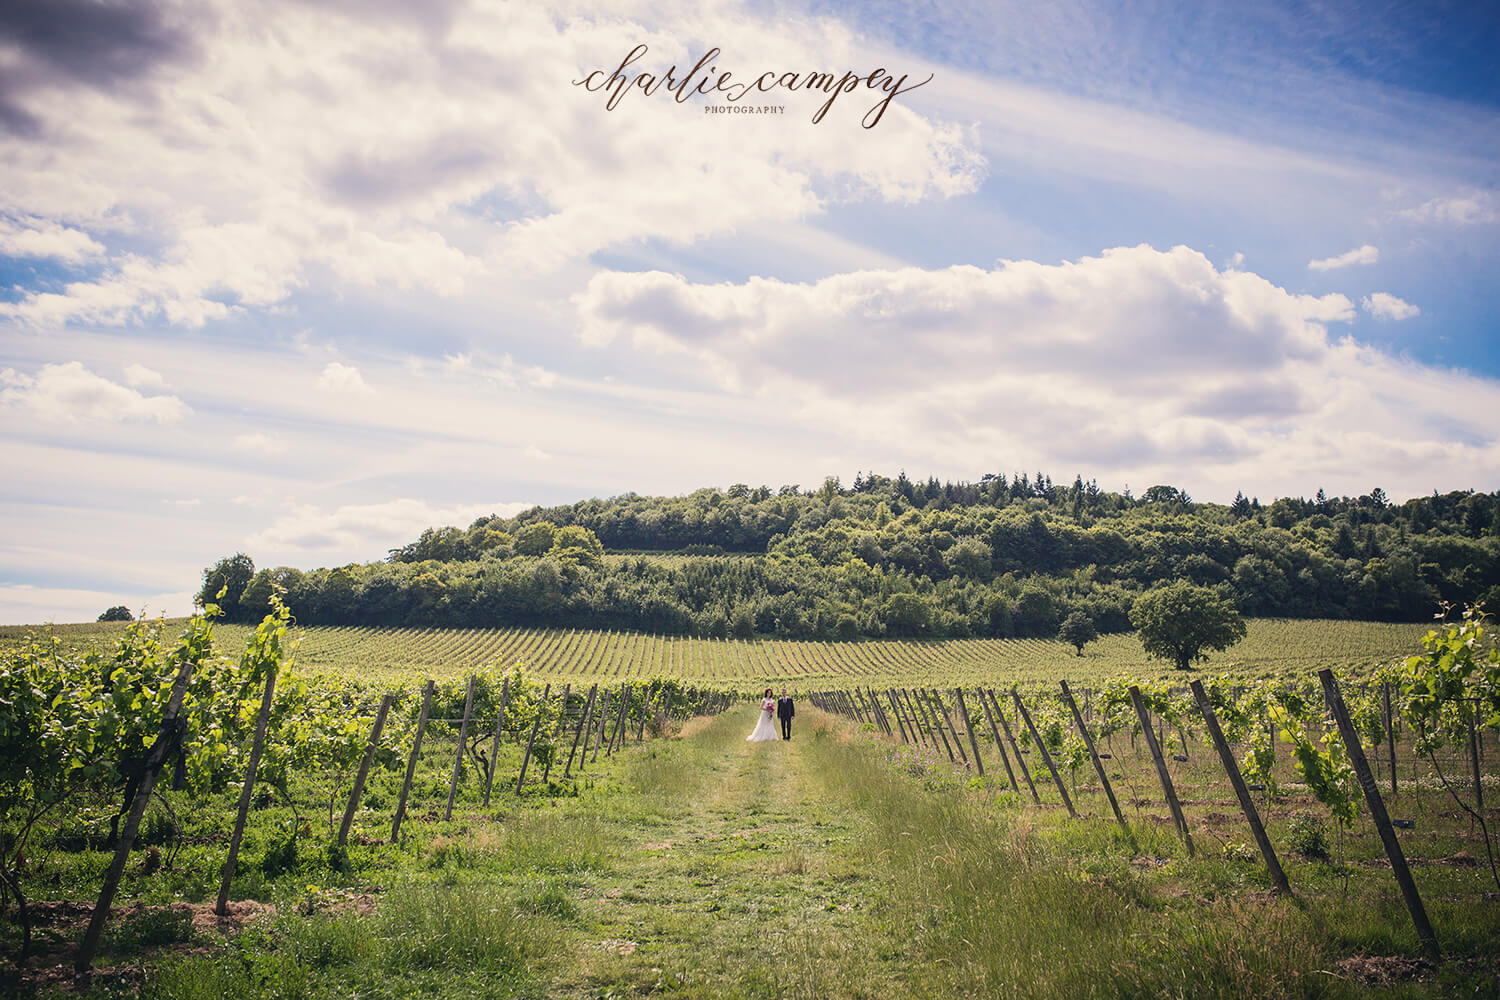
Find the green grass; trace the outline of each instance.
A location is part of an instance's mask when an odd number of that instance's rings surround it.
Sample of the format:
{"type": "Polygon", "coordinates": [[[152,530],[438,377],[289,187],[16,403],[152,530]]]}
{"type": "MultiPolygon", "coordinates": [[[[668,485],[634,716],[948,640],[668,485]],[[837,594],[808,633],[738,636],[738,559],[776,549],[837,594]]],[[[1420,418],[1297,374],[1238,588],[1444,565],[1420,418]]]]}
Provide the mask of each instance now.
{"type": "MultiPolygon", "coordinates": [[[[842,998],[943,997],[1318,997],[1494,995],[1500,913],[1486,870],[1445,861],[1474,850],[1473,831],[1429,791],[1416,831],[1402,836],[1449,963],[1405,979],[1421,950],[1366,819],[1344,838],[1342,861],[1305,860],[1289,852],[1289,813],[1314,807],[1294,794],[1270,810],[1269,823],[1298,899],[1273,898],[1258,855],[1238,847],[1250,837],[1201,752],[1174,764],[1199,852],[1190,859],[1167,821],[1148,768],[1120,737],[1112,761],[1139,850],[1131,850],[1097,792],[1080,782],[1077,821],[1055,804],[1036,807],[986,777],[900,750],[865,728],[802,708],[790,743],[746,744],[753,708],[688,722],[680,738],[640,743],[592,767],[570,794],[498,794],[488,810],[470,793],[447,823],[416,808],[401,844],[352,843],[346,870],[328,867],[321,819],[290,873],[254,883],[275,908],[236,932],[187,933],[175,910],[191,869],[212,868],[221,846],[187,846],[172,867],[127,878],[122,903],[153,903],[112,927],[112,963],[139,970],[119,994],[161,998],[286,997],[842,998]],[[1369,969],[1399,971],[1394,985],[1378,988],[1369,969]]],[[[92,886],[81,874],[98,852],[48,850],[33,859],[55,898],[87,898],[92,886]]],[[[271,804],[256,811],[247,856],[273,843],[286,817],[271,804]]],[[[442,773],[450,747],[423,764],[427,779],[442,773]]],[[[389,814],[371,812],[360,822],[378,827],[389,814]]],[[[206,815],[193,830],[202,836],[216,823],[206,815]]],[[[111,995],[106,977],[94,993],[111,995]]]]}
{"type": "MultiPolygon", "coordinates": [[[[757,690],[766,683],[804,690],[857,684],[865,686],[1054,684],[1060,676],[1083,684],[1125,674],[1146,680],[1171,678],[1175,673],[1168,664],[1145,657],[1134,634],[1112,634],[1088,645],[1080,658],[1071,647],[1053,640],[966,639],[835,642],[772,640],[716,640],[626,633],[536,629],[385,629],[342,627],[299,627],[298,667],[303,672],[385,686],[414,686],[424,679],[457,680],[486,665],[522,663],[535,675],[554,681],[590,682],[669,675],[700,686],[757,690]]],[[[1418,639],[1431,625],[1312,620],[1251,619],[1246,639],[1229,650],[1211,655],[1200,670],[1249,680],[1290,677],[1308,679],[1321,667],[1335,667],[1342,675],[1358,675],[1417,650],[1418,639]]],[[[55,626],[55,633],[66,643],[107,643],[125,627],[117,622],[55,626]]],[[[218,624],[214,633],[225,651],[241,650],[250,631],[249,626],[218,624]]],[[[19,644],[34,627],[0,626],[0,650],[19,644]]]]}

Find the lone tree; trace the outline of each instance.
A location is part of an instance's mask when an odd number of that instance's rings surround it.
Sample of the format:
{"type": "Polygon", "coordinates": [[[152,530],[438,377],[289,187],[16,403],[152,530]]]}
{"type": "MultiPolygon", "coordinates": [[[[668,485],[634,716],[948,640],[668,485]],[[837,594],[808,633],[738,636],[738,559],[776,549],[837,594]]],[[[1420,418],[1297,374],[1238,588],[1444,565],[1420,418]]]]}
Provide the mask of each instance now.
{"type": "Polygon", "coordinates": [[[1183,580],[1154,588],[1138,597],[1130,610],[1130,620],[1137,630],[1147,655],[1171,661],[1178,670],[1189,670],[1193,662],[1206,658],[1209,650],[1224,650],[1245,637],[1246,627],[1234,605],[1213,590],[1183,580]]]}
{"type": "Polygon", "coordinates": [[[1082,655],[1084,645],[1098,638],[1098,633],[1092,618],[1083,611],[1073,611],[1061,625],[1058,635],[1059,639],[1075,646],[1078,656],[1082,655]]]}
{"type": "Polygon", "coordinates": [[[131,621],[135,620],[133,614],[128,607],[121,605],[117,605],[109,608],[98,617],[97,621],[102,622],[131,621]]]}

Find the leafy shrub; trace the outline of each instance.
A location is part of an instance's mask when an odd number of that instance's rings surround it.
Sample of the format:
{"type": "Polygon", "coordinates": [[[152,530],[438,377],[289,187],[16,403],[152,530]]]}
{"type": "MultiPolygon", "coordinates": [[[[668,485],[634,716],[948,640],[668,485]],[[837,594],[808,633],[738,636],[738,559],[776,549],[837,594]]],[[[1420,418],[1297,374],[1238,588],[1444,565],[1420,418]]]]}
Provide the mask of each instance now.
{"type": "Polygon", "coordinates": [[[1327,860],[1329,856],[1329,848],[1323,821],[1315,815],[1300,810],[1291,816],[1288,825],[1288,837],[1292,849],[1308,859],[1327,860]]]}

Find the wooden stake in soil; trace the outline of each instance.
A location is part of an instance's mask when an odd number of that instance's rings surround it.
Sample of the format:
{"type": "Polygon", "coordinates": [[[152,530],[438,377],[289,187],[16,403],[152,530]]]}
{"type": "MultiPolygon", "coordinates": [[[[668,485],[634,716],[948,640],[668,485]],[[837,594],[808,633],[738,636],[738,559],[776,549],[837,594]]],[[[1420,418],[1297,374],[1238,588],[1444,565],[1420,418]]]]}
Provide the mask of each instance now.
{"type": "Polygon", "coordinates": [[[484,796],[484,807],[489,806],[494,779],[498,770],[498,751],[502,736],[508,701],[508,677],[502,679],[502,691],[495,728],[493,736],[484,796]]]}
{"type": "Polygon", "coordinates": [[[1397,794],[1397,776],[1392,713],[1389,682],[1382,682],[1383,708],[1383,723],[1386,737],[1390,770],[1391,794],[1393,800],[1397,794]]]}
{"type": "Polygon", "coordinates": [[[1220,726],[1201,681],[1195,679],[1189,683],[1191,690],[1210,736],[1272,877],[1276,892],[1285,895],[1292,895],[1289,883],[1262,823],[1232,751],[1224,737],[1220,726]]]}
{"type": "Polygon", "coordinates": [[[380,736],[394,696],[388,692],[382,699],[372,731],[366,752],[357,771],[349,800],[341,822],[337,838],[338,845],[342,846],[346,844],[347,838],[373,758],[378,749],[380,736]]]}
{"type": "MultiPolygon", "coordinates": [[[[608,700],[612,692],[608,689],[601,689],[600,694],[600,709],[598,713],[598,732],[594,745],[593,754],[589,758],[590,762],[596,762],[604,741],[610,706],[608,700]]],[[[587,742],[584,749],[587,757],[587,742]]],[[[579,765],[582,769],[582,761],[579,765]]]]}
{"type": "Polygon", "coordinates": [[[143,769],[124,829],[118,839],[113,860],[106,874],[100,895],[75,961],[75,971],[80,978],[87,976],[125,866],[158,774],[173,746],[180,739],[178,717],[194,667],[194,660],[185,659],[175,679],[156,739],[143,762],[143,769]]]}
{"type": "Polygon", "coordinates": [[[1019,714],[1025,723],[1041,756],[1049,771],[1071,817],[1077,818],[1077,814],[1050,754],[1043,742],[1016,688],[1012,687],[1011,693],[1019,714]]]}
{"type": "Polygon", "coordinates": [[[1175,823],[1186,846],[1189,856],[1194,856],[1194,848],[1185,818],[1175,792],[1172,780],[1155,733],[1151,727],[1150,716],[1138,687],[1132,685],[1128,690],[1142,727],[1143,734],[1151,754],[1171,812],[1175,823]]]}
{"type": "Polygon", "coordinates": [[[978,774],[982,776],[985,772],[976,736],[974,732],[964,698],[962,688],[958,688],[955,692],[960,711],[966,722],[966,729],[974,755],[974,760],[978,774]]]}
{"type": "MultiPolygon", "coordinates": [[[[558,727],[553,737],[555,745],[558,738],[565,732],[567,720],[567,711],[571,688],[570,684],[565,684],[565,688],[561,698],[558,727]]],[[[557,753],[554,747],[554,752],[548,757],[544,770],[544,785],[550,780],[550,769],[557,753]]]]}
{"type": "Polygon", "coordinates": [[[428,680],[425,687],[412,749],[392,826],[391,843],[397,841],[401,824],[403,820],[429,713],[430,703],[434,688],[434,681],[428,680]]]}
{"type": "Polygon", "coordinates": [[[976,692],[987,717],[994,741],[999,752],[1013,790],[1018,792],[1019,788],[1006,751],[999,732],[996,726],[994,714],[991,710],[989,702],[982,688],[977,688],[976,692]]]}
{"type": "Polygon", "coordinates": [[[909,736],[907,726],[907,720],[904,718],[893,689],[886,689],[887,698],[891,705],[893,713],[896,719],[904,743],[910,743],[914,742],[909,736]]]}
{"type": "Polygon", "coordinates": [[[227,916],[228,897],[251,801],[270,711],[273,701],[278,666],[275,662],[268,664],[268,675],[244,778],[236,819],[221,882],[221,886],[214,911],[217,916],[227,916]]]}
{"type": "Polygon", "coordinates": [[[591,685],[584,710],[580,717],[564,775],[565,779],[570,777],[571,766],[578,748],[579,742],[592,711],[597,691],[597,684],[591,685]]]}
{"type": "Polygon", "coordinates": [[[914,700],[907,689],[900,689],[900,694],[905,703],[907,714],[920,741],[923,746],[930,746],[935,748],[936,742],[930,739],[930,734],[923,730],[922,720],[915,706],[914,700]]]}
{"type": "Polygon", "coordinates": [[[464,713],[458,740],[458,747],[451,779],[449,792],[444,814],[444,821],[451,819],[452,810],[455,801],[457,784],[460,776],[467,732],[471,716],[474,689],[476,678],[471,675],[468,685],[464,713]]]}
{"type": "Polygon", "coordinates": [[[1000,707],[998,699],[993,690],[989,690],[988,695],[994,710],[995,717],[999,722],[1014,755],[1016,763],[1020,770],[1024,779],[1027,783],[1035,803],[1040,804],[1040,798],[1017,742],[1000,707]]]}
{"type": "Polygon", "coordinates": [[[931,693],[924,689],[918,689],[920,706],[925,701],[924,710],[930,714],[928,721],[930,731],[935,731],[942,741],[945,750],[950,758],[950,762],[956,763],[957,760],[950,745],[944,728],[939,718],[937,707],[932,700],[931,693]]]}
{"type": "Polygon", "coordinates": [[[1121,811],[1101,760],[1098,755],[1091,735],[1086,726],[1066,681],[1061,679],[1060,684],[1062,693],[1074,720],[1114,814],[1134,850],[1136,842],[1132,832],[1121,811]]]}
{"type": "Polygon", "coordinates": [[[547,702],[550,691],[550,683],[544,686],[544,692],[537,708],[537,714],[524,754],[518,777],[515,793],[520,794],[524,781],[526,772],[543,716],[543,708],[547,702]]]}
{"type": "Polygon", "coordinates": [[[966,768],[971,765],[967,754],[958,735],[951,715],[946,704],[942,701],[938,691],[934,689],[929,694],[935,704],[940,725],[945,722],[953,737],[953,741],[966,768]]]}
{"type": "Polygon", "coordinates": [[[1414,922],[1415,928],[1429,958],[1436,963],[1441,957],[1435,934],[1428,918],[1370,769],[1357,733],[1353,726],[1331,670],[1323,668],[1318,675],[1325,694],[1325,699],[1336,721],[1352,766],[1365,796],[1394,874],[1414,922]]]}
{"type": "Polygon", "coordinates": [[[610,736],[609,745],[606,751],[606,756],[610,756],[614,752],[616,745],[616,739],[619,738],[620,745],[623,746],[623,734],[629,699],[629,689],[628,682],[622,682],[620,694],[618,718],[610,736]]]}

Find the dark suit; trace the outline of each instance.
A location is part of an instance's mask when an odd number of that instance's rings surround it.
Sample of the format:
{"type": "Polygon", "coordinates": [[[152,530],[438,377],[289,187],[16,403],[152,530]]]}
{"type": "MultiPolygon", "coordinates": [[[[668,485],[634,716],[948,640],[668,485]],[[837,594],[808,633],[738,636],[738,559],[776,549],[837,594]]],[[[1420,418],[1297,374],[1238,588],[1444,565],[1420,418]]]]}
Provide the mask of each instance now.
{"type": "Polygon", "coordinates": [[[789,696],[778,698],[777,705],[777,715],[780,721],[783,739],[787,740],[791,739],[791,721],[795,713],[794,700],[789,696]]]}

